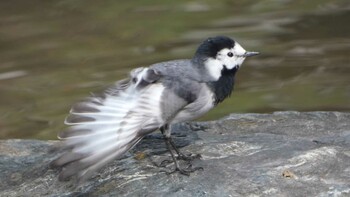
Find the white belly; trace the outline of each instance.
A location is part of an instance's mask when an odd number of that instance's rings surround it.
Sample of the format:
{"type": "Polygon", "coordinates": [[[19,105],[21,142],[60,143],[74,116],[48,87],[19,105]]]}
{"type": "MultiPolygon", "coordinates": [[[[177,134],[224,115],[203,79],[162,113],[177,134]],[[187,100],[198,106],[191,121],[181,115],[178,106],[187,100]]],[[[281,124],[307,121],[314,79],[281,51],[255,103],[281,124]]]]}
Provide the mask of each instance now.
{"type": "Polygon", "coordinates": [[[214,97],[213,93],[210,92],[206,86],[203,86],[197,99],[192,103],[188,105],[175,116],[171,123],[175,123],[180,122],[191,120],[198,118],[206,113],[211,109],[214,107],[214,97]]]}

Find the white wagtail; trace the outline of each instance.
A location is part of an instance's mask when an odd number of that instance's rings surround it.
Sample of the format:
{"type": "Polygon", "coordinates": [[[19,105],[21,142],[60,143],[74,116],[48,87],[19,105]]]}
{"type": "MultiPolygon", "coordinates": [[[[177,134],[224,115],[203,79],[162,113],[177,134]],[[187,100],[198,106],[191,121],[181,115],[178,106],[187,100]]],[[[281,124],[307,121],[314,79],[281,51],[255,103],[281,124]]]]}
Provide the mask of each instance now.
{"type": "Polygon", "coordinates": [[[225,36],[218,36],[205,40],[198,48],[192,59],[176,60],[158,63],[146,67],[136,68],[130,72],[130,77],[119,81],[99,95],[93,95],[74,105],[65,121],[70,127],[58,135],[59,139],[63,140],[65,152],[53,162],[54,166],[63,166],[59,179],[64,180],[74,175],[80,180],[88,178],[98,169],[117,158],[137,144],[144,136],[159,129],[163,134],[175,165],[175,170],[186,175],[196,169],[181,169],[177,160],[179,158],[187,158],[176,147],[171,138],[171,131],[170,126],[175,123],[191,120],[199,117],[207,112],[230,95],[233,89],[235,75],[245,58],[259,54],[258,52],[248,52],[242,48],[240,44],[225,36]],[[179,157],[174,157],[176,152],[179,157]]]}

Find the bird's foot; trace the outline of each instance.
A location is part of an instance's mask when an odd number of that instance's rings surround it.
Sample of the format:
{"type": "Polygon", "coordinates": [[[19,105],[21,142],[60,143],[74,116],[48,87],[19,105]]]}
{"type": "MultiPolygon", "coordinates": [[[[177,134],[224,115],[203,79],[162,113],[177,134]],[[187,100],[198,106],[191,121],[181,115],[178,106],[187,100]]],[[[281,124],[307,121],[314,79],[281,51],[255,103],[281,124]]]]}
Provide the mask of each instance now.
{"type": "Polygon", "coordinates": [[[167,160],[163,160],[158,166],[159,167],[165,167],[169,164],[175,162],[172,160],[165,159],[167,160]]]}
{"type": "Polygon", "coordinates": [[[178,172],[181,174],[188,176],[193,172],[197,171],[198,170],[204,170],[203,167],[194,167],[192,166],[192,162],[193,160],[201,157],[200,154],[193,155],[189,154],[191,155],[180,155],[173,160],[164,160],[157,166],[160,167],[164,167],[164,168],[168,166],[168,164],[174,163],[175,167],[176,168],[172,171],[167,171],[163,170],[163,172],[165,172],[168,174],[172,174],[176,172],[178,172]],[[187,163],[187,167],[185,168],[181,168],[178,160],[182,160],[186,162],[187,163]]]}
{"type": "Polygon", "coordinates": [[[191,161],[195,160],[196,159],[200,159],[201,157],[201,155],[199,154],[190,154],[186,155],[182,153],[179,153],[177,157],[178,160],[191,161]]]}
{"type": "MultiPolygon", "coordinates": [[[[178,160],[182,160],[184,161],[191,162],[196,159],[200,159],[201,157],[201,155],[199,154],[194,154],[196,155],[190,154],[186,155],[181,153],[175,158],[178,160]]],[[[168,164],[173,163],[174,163],[174,160],[170,160],[166,159],[167,160],[164,160],[157,166],[162,167],[166,167],[168,164]]],[[[191,163],[188,164],[192,165],[191,163]]]]}
{"type": "Polygon", "coordinates": [[[171,136],[166,135],[167,133],[167,128],[166,126],[161,128],[161,131],[164,135],[166,146],[170,153],[173,161],[169,160],[163,160],[159,166],[164,167],[168,166],[167,165],[167,164],[174,163],[175,167],[175,170],[170,172],[166,172],[167,174],[171,174],[175,172],[189,176],[189,174],[198,170],[203,170],[203,168],[201,167],[192,168],[192,161],[197,158],[201,158],[200,154],[192,155],[193,154],[186,155],[180,152],[180,151],[176,146],[174,142],[171,137],[171,136]],[[186,162],[188,164],[187,168],[180,168],[178,160],[182,160],[186,162]],[[175,155],[175,151],[177,155],[176,157],[175,155]]]}
{"type": "Polygon", "coordinates": [[[198,170],[203,170],[203,167],[197,167],[193,168],[191,163],[187,166],[188,167],[183,169],[178,166],[175,167],[175,170],[169,172],[165,172],[168,174],[172,174],[178,172],[181,174],[188,176],[190,176],[190,174],[198,170]]]}

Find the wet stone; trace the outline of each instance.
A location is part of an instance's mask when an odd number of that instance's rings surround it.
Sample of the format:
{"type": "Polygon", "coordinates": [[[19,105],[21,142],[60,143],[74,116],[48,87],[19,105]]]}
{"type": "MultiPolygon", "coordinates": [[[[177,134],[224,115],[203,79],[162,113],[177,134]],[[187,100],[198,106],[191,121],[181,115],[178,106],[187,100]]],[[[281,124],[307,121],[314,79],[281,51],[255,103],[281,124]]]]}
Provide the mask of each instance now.
{"type": "MultiPolygon", "coordinates": [[[[204,167],[187,177],[178,173],[166,174],[174,167],[171,163],[161,166],[160,162],[170,158],[160,133],[156,132],[146,137],[136,147],[121,158],[104,167],[90,179],[80,185],[76,185],[74,178],[66,182],[58,182],[58,169],[51,169],[48,164],[60,154],[53,149],[60,143],[56,141],[22,140],[0,140],[0,196],[99,196],[103,195],[110,196],[336,196],[350,196],[350,113],[330,112],[310,112],[306,113],[292,112],[276,112],[272,114],[233,114],[218,121],[185,123],[174,126],[173,135],[175,143],[185,153],[201,154],[201,158],[194,160],[193,167],[204,167]]],[[[179,164],[186,168],[186,161],[179,164]]]]}

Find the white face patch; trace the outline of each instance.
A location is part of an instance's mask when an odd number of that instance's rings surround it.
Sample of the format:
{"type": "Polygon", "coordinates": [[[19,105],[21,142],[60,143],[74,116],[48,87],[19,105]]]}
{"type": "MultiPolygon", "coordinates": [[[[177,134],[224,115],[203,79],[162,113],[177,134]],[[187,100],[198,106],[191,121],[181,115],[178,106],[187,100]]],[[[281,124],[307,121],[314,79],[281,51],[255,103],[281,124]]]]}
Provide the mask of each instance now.
{"type": "Polygon", "coordinates": [[[243,62],[245,58],[243,55],[245,54],[246,50],[242,48],[242,46],[236,42],[234,47],[229,49],[225,48],[219,51],[217,54],[216,58],[208,58],[205,62],[205,67],[208,71],[209,74],[216,80],[218,80],[221,76],[221,72],[225,65],[226,69],[232,69],[236,67],[240,67],[243,62]]]}
{"type": "Polygon", "coordinates": [[[223,64],[219,61],[216,59],[212,58],[208,58],[205,62],[205,67],[210,75],[215,79],[213,80],[218,80],[220,78],[222,69],[223,69],[223,64]]]}

